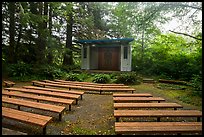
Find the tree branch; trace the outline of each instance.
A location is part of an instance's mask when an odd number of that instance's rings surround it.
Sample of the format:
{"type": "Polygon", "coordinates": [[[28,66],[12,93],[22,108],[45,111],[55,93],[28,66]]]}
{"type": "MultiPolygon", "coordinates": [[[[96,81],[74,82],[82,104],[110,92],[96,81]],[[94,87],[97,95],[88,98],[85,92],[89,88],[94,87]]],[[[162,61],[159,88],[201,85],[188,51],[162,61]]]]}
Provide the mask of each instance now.
{"type": "Polygon", "coordinates": [[[177,32],[170,30],[169,31],[174,33],[183,35],[188,36],[197,40],[201,40],[202,42],[202,38],[198,38],[191,35],[185,33],[177,32]]]}
{"type": "Polygon", "coordinates": [[[176,2],[176,3],[167,2],[169,3],[165,3],[164,5],[177,6],[183,7],[187,7],[195,9],[200,10],[202,11],[202,7],[194,6],[180,3],[176,2]]]}

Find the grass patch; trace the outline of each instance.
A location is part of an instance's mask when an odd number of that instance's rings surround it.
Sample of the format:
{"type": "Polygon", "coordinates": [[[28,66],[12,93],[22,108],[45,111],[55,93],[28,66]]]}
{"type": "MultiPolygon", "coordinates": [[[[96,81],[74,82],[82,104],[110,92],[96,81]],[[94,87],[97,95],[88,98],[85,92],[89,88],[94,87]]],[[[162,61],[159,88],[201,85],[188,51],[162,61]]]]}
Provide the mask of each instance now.
{"type": "Polygon", "coordinates": [[[92,130],[87,129],[78,127],[73,127],[72,130],[73,134],[78,135],[97,135],[97,132],[92,130]]]}
{"type": "Polygon", "coordinates": [[[202,110],[202,97],[194,94],[194,92],[192,88],[187,86],[179,85],[167,84],[163,84],[159,86],[163,88],[157,88],[158,86],[158,84],[153,85],[149,84],[140,84],[142,85],[139,85],[131,86],[136,89],[136,92],[141,93],[149,93],[153,95],[154,96],[159,96],[164,98],[168,101],[165,102],[176,102],[182,105],[190,106],[196,109],[202,110]]]}

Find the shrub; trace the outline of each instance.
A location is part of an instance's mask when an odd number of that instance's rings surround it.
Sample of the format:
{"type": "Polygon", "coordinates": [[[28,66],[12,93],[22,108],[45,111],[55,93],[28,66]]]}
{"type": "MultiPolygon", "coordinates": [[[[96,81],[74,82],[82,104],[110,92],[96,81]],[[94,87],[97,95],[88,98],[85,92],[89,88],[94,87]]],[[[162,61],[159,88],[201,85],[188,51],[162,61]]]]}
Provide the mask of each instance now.
{"type": "Polygon", "coordinates": [[[193,83],[189,85],[193,87],[195,91],[194,92],[195,94],[201,96],[202,94],[202,76],[200,75],[194,75],[191,81],[189,82],[193,83]]]}
{"type": "Polygon", "coordinates": [[[81,73],[77,75],[80,80],[84,81],[89,78],[91,77],[88,73],[84,72],[81,73]]]}
{"type": "Polygon", "coordinates": [[[10,64],[8,68],[8,75],[11,77],[22,77],[27,75],[31,75],[33,71],[32,69],[32,65],[31,64],[27,64],[23,62],[19,62],[16,64],[10,64]]]}
{"type": "Polygon", "coordinates": [[[35,73],[39,75],[39,77],[44,77],[42,78],[50,79],[52,80],[56,78],[60,78],[66,74],[67,73],[63,71],[59,68],[54,66],[46,65],[44,65],[40,67],[35,70],[35,73]]]}
{"type": "Polygon", "coordinates": [[[79,74],[74,73],[70,73],[66,76],[66,80],[71,81],[83,81],[79,78],[79,74]]]}
{"type": "Polygon", "coordinates": [[[68,72],[72,71],[76,69],[80,69],[80,66],[78,65],[62,65],[61,68],[62,70],[68,72]]]}
{"type": "Polygon", "coordinates": [[[121,75],[117,76],[116,82],[115,80],[116,83],[131,84],[139,84],[140,82],[139,77],[135,74],[137,73],[122,73],[124,74],[119,74],[121,75]]]}
{"type": "Polygon", "coordinates": [[[94,76],[92,82],[97,83],[107,83],[111,80],[110,79],[109,75],[105,74],[97,74],[95,75],[94,76]]]}

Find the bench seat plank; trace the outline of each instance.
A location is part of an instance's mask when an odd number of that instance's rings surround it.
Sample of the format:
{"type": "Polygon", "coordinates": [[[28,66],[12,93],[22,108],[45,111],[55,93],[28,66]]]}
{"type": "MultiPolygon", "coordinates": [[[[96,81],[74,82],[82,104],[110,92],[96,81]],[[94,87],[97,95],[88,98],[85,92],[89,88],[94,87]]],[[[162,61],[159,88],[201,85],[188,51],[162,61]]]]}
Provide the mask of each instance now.
{"type": "Polygon", "coordinates": [[[119,120],[119,118],[122,117],[157,117],[158,119],[159,122],[160,120],[160,118],[163,117],[196,117],[198,118],[202,117],[202,112],[197,110],[114,110],[114,116],[118,122],[119,120]]]}
{"type": "Polygon", "coordinates": [[[19,120],[33,124],[38,125],[42,127],[46,126],[47,123],[52,120],[52,117],[48,116],[40,115],[41,114],[36,114],[28,112],[18,110],[10,108],[4,107],[2,107],[2,116],[5,117],[13,119],[19,120]]]}
{"type": "Polygon", "coordinates": [[[68,90],[59,89],[53,88],[45,88],[33,86],[23,86],[23,88],[30,89],[34,89],[43,90],[52,91],[66,93],[75,94],[79,95],[83,95],[85,93],[82,91],[68,90]]]}
{"type": "Polygon", "coordinates": [[[80,95],[73,94],[61,93],[57,92],[53,92],[41,90],[32,89],[18,88],[5,88],[5,90],[12,91],[16,91],[29,93],[41,95],[52,96],[63,98],[74,99],[76,100],[76,105],[78,101],[78,100],[80,97],[80,95]]]}
{"type": "Polygon", "coordinates": [[[4,91],[3,93],[2,91],[2,95],[6,95],[10,97],[10,96],[24,98],[30,99],[34,99],[38,101],[45,101],[57,103],[61,103],[64,104],[69,105],[69,110],[71,110],[71,104],[75,103],[74,102],[74,100],[70,100],[62,98],[58,98],[46,96],[42,96],[34,95],[26,93],[22,93],[13,91],[13,92],[4,91]]]}
{"type": "Polygon", "coordinates": [[[119,93],[113,93],[113,97],[153,97],[152,94],[146,93],[132,93],[134,94],[126,93],[125,94],[119,93]]]}
{"type": "Polygon", "coordinates": [[[146,134],[163,133],[198,133],[202,133],[202,122],[115,122],[115,130],[116,134],[135,134],[133,133],[146,134]]]}
{"type": "Polygon", "coordinates": [[[161,102],[159,101],[164,101],[166,100],[160,97],[113,97],[113,101],[116,102],[127,102],[142,101],[156,101],[161,102]]]}
{"type": "Polygon", "coordinates": [[[23,86],[23,88],[29,89],[33,89],[42,90],[54,92],[59,92],[71,94],[76,94],[81,96],[81,100],[82,99],[82,95],[86,92],[80,91],[71,90],[67,90],[52,88],[47,88],[32,86],[23,86]]]}
{"type": "Polygon", "coordinates": [[[59,106],[48,104],[36,102],[26,100],[18,99],[11,98],[5,97],[3,95],[2,99],[2,103],[6,103],[15,105],[20,106],[33,108],[47,111],[54,112],[59,114],[59,120],[61,120],[61,116],[62,112],[66,109],[65,108],[64,106],[59,106]]]}
{"type": "Polygon", "coordinates": [[[135,89],[133,88],[128,87],[130,88],[119,88],[121,87],[116,88],[112,88],[104,87],[106,88],[102,88],[101,91],[105,91],[114,92],[124,92],[131,91],[131,93],[134,93],[135,89]]]}
{"type": "Polygon", "coordinates": [[[179,108],[183,108],[183,106],[179,104],[175,103],[114,103],[114,107],[115,109],[122,108],[128,109],[131,108],[172,108],[176,109],[179,108]]]}
{"type": "Polygon", "coordinates": [[[21,111],[10,108],[2,107],[2,117],[11,119],[26,123],[39,126],[43,128],[43,134],[46,134],[46,127],[48,123],[52,120],[52,117],[48,116],[41,115],[28,112],[21,111]]]}

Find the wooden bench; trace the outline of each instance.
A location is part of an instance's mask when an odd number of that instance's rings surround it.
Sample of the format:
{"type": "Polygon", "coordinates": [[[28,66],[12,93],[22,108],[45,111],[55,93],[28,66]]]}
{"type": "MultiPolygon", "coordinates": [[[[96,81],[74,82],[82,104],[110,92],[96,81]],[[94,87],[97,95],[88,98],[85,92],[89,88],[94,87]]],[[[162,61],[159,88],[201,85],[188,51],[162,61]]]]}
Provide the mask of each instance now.
{"type": "Polygon", "coordinates": [[[155,83],[155,80],[153,79],[143,79],[143,83],[155,83]]]}
{"type": "Polygon", "coordinates": [[[119,88],[102,88],[101,91],[105,91],[118,92],[126,92],[131,91],[131,93],[134,93],[135,89],[133,88],[121,88],[117,87],[119,88]]]}
{"type": "Polygon", "coordinates": [[[125,84],[115,84],[117,83],[105,84],[96,83],[88,82],[84,82],[72,81],[68,81],[55,79],[54,81],[66,83],[73,83],[80,84],[93,85],[106,86],[104,85],[109,86],[115,86],[116,85],[117,86],[121,86],[125,84]]]}
{"type": "Polygon", "coordinates": [[[61,98],[50,97],[46,96],[40,96],[26,93],[22,93],[13,91],[14,92],[8,92],[4,91],[3,93],[2,91],[2,95],[5,95],[11,97],[17,97],[24,98],[28,99],[37,100],[37,102],[42,101],[44,101],[56,103],[60,103],[65,104],[69,106],[69,111],[71,111],[71,104],[73,104],[74,100],[69,100],[61,98]]]}
{"type": "Polygon", "coordinates": [[[18,106],[18,109],[19,111],[21,106],[26,107],[38,109],[47,111],[52,112],[58,113],[59,115],[59,119],[61,122],[62,116],[62,114],[65,109],[65,107],[63,106],[59,106],[48,104],[42,103],[31,101],[21,99],[17,99],[5,97],[3,95],[2,99],[2,103],[4,103],[16,105],[18,106]]]}
{"type": "MultiPolygon", "coordinates": [[[[68,88],[69,90],[73,89],[77,89],[84,90],[84,89],[82,86],[68,85],[64,85],[58,84],[48,83],[37,81],[32,81],[34,87],[35,85],[38,86],[42,86],[43,87],[48,86],[55,87],[64,88],[68,88]]],[[[87,88],[89,87],[86,87],[85,90],[87,88]]]]}
{"type": "Polygon", "coordinates": [[[89,87],[104,88],[129,88],[129,86],[122,85],[110,84],[102,84],[104,85],[96,84],[89,84],[81,83],[77,82],[79,83],[69,82],[68,83],[66,82],[53,81],[49,80],[43,80],[43,82],[55,84],[66,85],[71,85],[78,86],[89,87]]]}
{"type": "Polygon", "coordinates": [[[3,81],[6,87],[11,87],[15,85],[15,83],[11,81],[6,80],[4,81],[3,81]]]}
{"type": "Polygon", "coordinates": [[[149,102],[156,101],[160,103],[161,101],[165,101],[166,100],[160,97],[113,97],[113,99],[114,103],[125,102],[144,102],[142,103],[147,102],[149,102]]]}
{"type": "Polygon", "coordinates": [[[126,94],[118,93],[113,93],[113,97],[153,97],[151,94],[147,93],[131,93],[133,94],[125,93],[126,94]]]}
{"type": "Polygon", "coordinates": [[[120,87],[116,88],[108,88],[94,87],[82,86],[68,85],[64,85],[58,84],[48,83],[37,81],[32,81],[33,85],[39,86],[38,85],[45,87],[46,86],[50,86],[64,88],[68,88],[69,90],[74,89],[84,90],[89,91],[99,91],[101,95],[101,92],[108,91],[114,92],[115,91],[131,91],[132,93],[136,90],[133,88],[118,88],[120,87]]]}
{"type": "Polygon", "coordinates": [[[68,88],[69,90],[74,89],[84,90],[95,91],[100,91],[101,89],[102,88],[90,87],[77,86],[71,85],[62,85],[58,84],[48,83],[36,81],[32,81],[34,86],[35,85],[37,84],[38,85],[44,86],[42,87],[49,86],[57,87],[64,88],[68,88]]]}
{"type": "Polygon", "coordinates": [[[120,108],[124,109],[137,108],[158,108],[156,109],[161,108],[174,108],[174,110],[177,110],[177,108],[182,108],[184,107],[176,103],[114,103],[114,108],[117,109],[122,109],[120,108]]]}
{"type": "Polygon", "coordinates": [[[116,121],[119,121],[119,118],[124,117],[144,117],[142,118],[147,117],[155,117],[157,118],[157,122],[160,122],[160,119],[163,117],[197,117],[197,121],[200,122],[200,118],[202,117],[202,112],[197,110],[114,110],[114,116],[116,119],[116,121]]]}
{"type": "Polygon", "coordinates": [[[23,86],[23,88],[30,89],[42,90],[54,92],[59,92],[72,94],[76,94],[81,96],[81,100],[82,99],[82,95],[85,93],[82,91],[77,91],[71,90],[67,90],[52,88],[45,88],[33,86],[23,86]]]}
{"type": "Polygon", "coordinates": [[[80,83],[68,82],[70,83],[65,82],[53,81],[47,80],[43,80],[43,82],[54,84],[65,85],[69,86],[73,86],[86,87],[92,87],[101,88],[102,86],[94,84],[90,84],[80,83]]]}
{"type": "Polygon", "coordinates": [[[43,133],[45,136],[46,132],[46,128],[48,124],[52,119],[52,117],[36,114],[28,112],[21,111],[13,109],[12,108],[2,107],[2,117],[5,118],[6,118],[18,121],[29,124],[39,126],[43,128],[43,133]]]}
{"type": "Polygon", "coordinates": [[[185,81],[174,80],[170,80],[160,79],[158,81],[161,83],[176,84],[181,85],[187,85],[189,83],[185,81]]]}
{"type": "Polygon", "coordinates": [[[202,122],[115,122],[115,132],[117,135],[124,134],[137,134],[141,135],[141,134],[145,135],[158,134],[174,134],[191,133],[195,133],[202,134],[202,122]]]}
{"type": "Polygon", "coordinates": [[[80,97],[80,95],[73,94],[61,93],[57,92],[53,92],[41,90],[30,89],[20,88],[5,88],[5,90],[12,91],[16,91],[30,93],[39,95],[43,95],[57,97],[69,99],[75,99],[76,103],[74,104],[78,104],[78,100],[80,97]]]}

